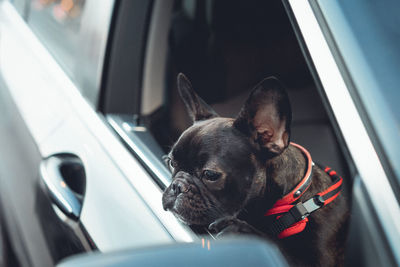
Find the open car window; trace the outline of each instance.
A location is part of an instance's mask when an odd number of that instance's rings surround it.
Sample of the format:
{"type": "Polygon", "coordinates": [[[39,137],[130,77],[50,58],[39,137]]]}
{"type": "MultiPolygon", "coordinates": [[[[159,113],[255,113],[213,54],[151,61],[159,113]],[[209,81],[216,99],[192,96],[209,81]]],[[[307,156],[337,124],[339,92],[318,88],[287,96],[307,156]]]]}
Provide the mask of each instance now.
{"type": "Polygon", "coordinates": [[[191,81],[196,92],[222,116],[235,117],[255,84],[264,78],[270,76],[276,76],[286,85],[293,108],[292,140],[305,146],[319,162],[330,165],[344,175],[349,173],[341,150],[334,133],[331,122],[324,105],[317,90],[283,5],[280,1],[264,2],[260,1],[240,2],[188,0],[190,1],[171,1],[170,5],[154,5],[152,16],[158,16],[162,18],[150,19],[146,43],[148,47],[143,61],[144,75],[142,82],[143,92],[138,96],[141,100],[140,109],[132,114],[110,114],[107,119],[128,145],[154,176],[155,180],[164,188],[169,184],[171,178],[168,169],[164,164],[163,157],[169,150],[178,137],[191,123],[177,91],[176,78],[179,72],[184,73],[191,81]],[[161,30],[168,30],[162,34],[166,39],[152,43],[152,31],[161,30]],[[153,50],[166,52],[163,57],[155,56],[148,52],[153,50]],[[147,81],[148,75],[152,79],[151,87],[147,81]],[[149,102],[145,99],[150,95],[154,102],[149,102]],[[156,58],[155,64],[147,59],[156,58]]]}

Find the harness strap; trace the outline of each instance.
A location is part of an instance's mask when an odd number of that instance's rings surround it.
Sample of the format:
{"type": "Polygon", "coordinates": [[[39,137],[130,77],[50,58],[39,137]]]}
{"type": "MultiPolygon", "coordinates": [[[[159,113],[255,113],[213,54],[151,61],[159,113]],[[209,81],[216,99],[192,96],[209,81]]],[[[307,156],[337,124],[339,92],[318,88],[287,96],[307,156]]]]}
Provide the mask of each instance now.
{"type": "Polygon", "coordinates": [[[307,168],[304,176],[300,182],[296,185],[297,186],[282,198],[278,200],[275,204],[277,206],[283,205],[294,202],[300,198],[303,194],[309,187],[311,183],[312,179],[312,170],[313,164],[310,153],[303,147],[295,143],[291,142],[290,144],[295,147],[299,149],[303,154],[306,159],[307,163],[307,168]]]}
{"type": "Polygon", "coordinates": [[[336,198],[339,194],[342,186],[343,180],[339,175],[337,175],[336,171],[333,170],[329,167],[327,167],[323,170],[331,177],[333,181],[333,185],[324,191],[319,193],[318,195],[319,195],[323,198],[325,205],[328,204],[336,198]]]}
{"type": "MultiPolygon", "coordinates": [[[[299,198],[287,197],[287,196],[292,194],[293,191],[288,194],[276,202],[272,208],[266,212],[264,216],[278,215],[274,221],[269,226],[269,230],[270,234],[276,235],[280,238],[284,238],[298,233],[304,230],[308,221],[308,216],[316,210],[333,201],[340,193],[342,187],[343,179],[333,170],[329,166],[323,169],[332,179],[332,185],[325,190],[319,193],[310,199],[304,202],[300,202],[296,204],[292,204],[299,198]]],[[[297,189],[300,186],[296,186],[297,189]]]]}

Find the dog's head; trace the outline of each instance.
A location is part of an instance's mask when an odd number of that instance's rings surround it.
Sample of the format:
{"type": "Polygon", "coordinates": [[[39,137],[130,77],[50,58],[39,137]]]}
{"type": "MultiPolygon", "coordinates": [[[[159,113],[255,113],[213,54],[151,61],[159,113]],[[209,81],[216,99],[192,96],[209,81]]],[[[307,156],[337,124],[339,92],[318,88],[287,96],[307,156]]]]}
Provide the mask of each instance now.
{"type": "Polygon", "coordinates": [[[175,216],[190,225],[208,225],[219,217],[237,214],[251,198],[263,193],[266,183],[265,165],[266,161],[282,153],[289,146],[290,136],[291,110],[288,96],[279,81],[275,78],[267,78],[256,85],[236,119],[228,118],[222,118],[195,93],[189,81],[183,74],[178,74],[178,86],[179,92],[193,121],[193,125],[184,131],[169,153],[169,164],[172,174],[172,183],[165,191],[162,199],[164,208],[173,212],[175,216]]]}

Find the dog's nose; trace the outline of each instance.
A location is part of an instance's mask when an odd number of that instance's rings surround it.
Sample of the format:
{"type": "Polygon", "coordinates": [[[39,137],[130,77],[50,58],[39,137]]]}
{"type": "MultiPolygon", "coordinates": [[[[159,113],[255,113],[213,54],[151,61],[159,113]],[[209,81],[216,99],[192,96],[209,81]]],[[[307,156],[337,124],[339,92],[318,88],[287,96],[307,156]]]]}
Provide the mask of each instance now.
{"type": "Polygon", "coordinates": [[[185,187],[183,183],[181,181],[177,180],[176,180],[172,182],[172,191],[174,192],[175,196],[176,196],[185,191],[185,187]]]}
{"type": "Polygon", "coordinates": [[[190,186],[179,178],[174,180],[171,184],[165,191],[163,194],[162,201],[164,210],[167,210],[172,208],[179,194],[188,192],[190,187],[190,186]]]}
{"type": "Polygon", "coordinates": [[[177,194],[181,193],[181,185],[179,183],[175,183],[175,181],[172,185],[172,189],[175,195],[179,195],[177,194]]]}
{"type": "Polygon", "coordinates": [[[181,193],[184,193],[188,191],[188,187],[185,183],[178,179],[177,179],[173,181],[171,187],[173,192],[175,196],[177,196],[181,193]]]}

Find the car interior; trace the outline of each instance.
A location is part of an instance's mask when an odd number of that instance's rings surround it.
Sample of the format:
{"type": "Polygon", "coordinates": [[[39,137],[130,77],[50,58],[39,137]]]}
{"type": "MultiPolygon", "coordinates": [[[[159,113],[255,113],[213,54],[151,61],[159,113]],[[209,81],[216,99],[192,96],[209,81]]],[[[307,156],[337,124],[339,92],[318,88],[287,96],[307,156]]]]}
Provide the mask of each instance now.
{"type": "MultiPolygon", "coordinates": [[[[269,1],[258,0],[244,1],[221,0],[217,1],[187,0],[176,0],[173,7],[168,37],[166,67],[164,78],[164,96],[163,105],[141,121],[152,134],[159,146],[154,150],[156,154],[167,153],[179,136],[191,123],[178,93],[176,80],[178,73],[182,72],[190,79],[197,94],[215,109],[220,116],[235,117],[254,86],[265,77],[275,76],[286,86],[292,107],[292,134],[291,141],[302,145],[310,152],[314,162],[324,166],[329,166],[335,170],[343,177],[346,184],[344,190],[352,192],[354,174],[351,163],[342,144],[340,133],[335,131],[335,119],[329,115],[329,105],[324,102],[324,94],[316,84],[317,77],[312,74],[304,56],[283,3],[279,0],[269,1]]],[[[363,252],[355,250],[361,231],[359,218],[355,218],[351,225],[346,255],[359,255],[363,252]]],[[[346,258],[346,263],[357,264],[363,262],[367,257],[350,256],[346,258]]],[[[196,234],[210,234],[206,229],[191,227],[196,234]]]]}
{"type": "MultiPolygon", "coordinates": [[[[349,168],[333,126],[335,122],[328,114],[329,107],[323,103],[323,92],[318,90],[282,2],[277,0],[272,1],[254,0],[249,1],[227,0],[210,1],[196,0],[175,0],[173,6],[168,36],[166,65],[164,77],[163,100],[162,106],[148,116],[143,117],[141,121],[151,133],[157,144],[147,143],[160,160],[162,155],[167,153],[182,132],[192,124],[177,90],[177,75],[182,72],[190,79],[194,89],[200,97],[213,107],[220,116],[235,118],[254,86],[263,79],[270,76],[275,76],[285,85],[292,105],[292,132],[291,141],[302,145],[310,152],[314,162],[322,166],[330,166],[346,179],[347,186],[343,189],[351,191],[352,182],[349,168]]],[[[197,227],[191,227],[198,234],[206,234],[208,230],[197,227]]]]}
{"type": "Polygon", "coordinates": [[[292,141],[301,144],[310,151],[314,160],[322,165],[328,165],[344,176],[348,176],[348,170],[320,96],[302,53],[291,25],[281,1],[265,1],[259,0],[245,1],[204,1],[191,0],[187,1],[175,1],[168,38],[167,64],[165,78],[164,106],[147,119],[147,124],[157,141],[166,153],[183,130],[190,126],[190,122],[178,93],[176,83],[177,74],[182,72],[190,79],[196,92],[222,116],[235,117],[254,86],[265,77],[274,76],[281,80],[286,87],[291,101],[293,114],[292,129],[292,141]]]}

